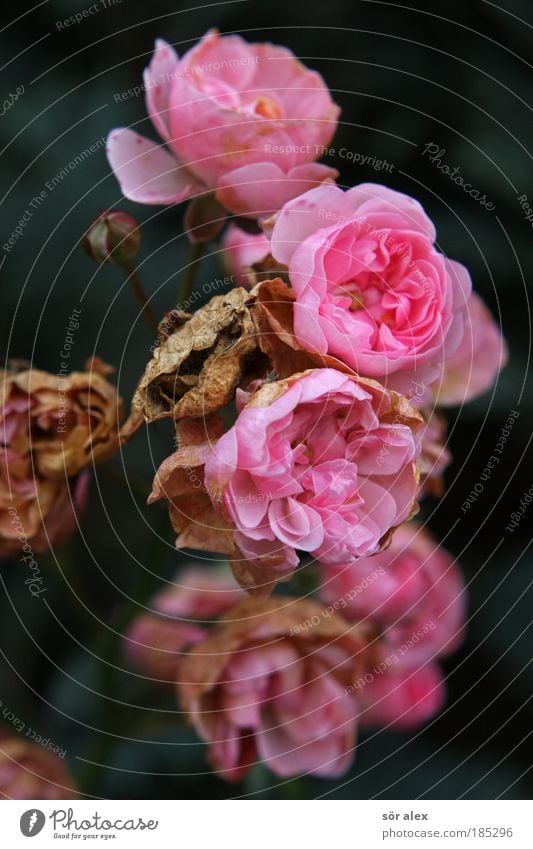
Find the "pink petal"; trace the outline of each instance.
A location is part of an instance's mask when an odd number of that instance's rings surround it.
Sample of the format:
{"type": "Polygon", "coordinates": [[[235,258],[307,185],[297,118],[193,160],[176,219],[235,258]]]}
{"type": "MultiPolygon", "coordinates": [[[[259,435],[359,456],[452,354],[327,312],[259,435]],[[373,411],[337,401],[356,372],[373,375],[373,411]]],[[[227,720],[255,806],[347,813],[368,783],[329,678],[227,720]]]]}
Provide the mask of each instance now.
{"type": "Polygon", "coordinates": [[[201,185],[192,176],[165,148],[129,129],[119,128],[110,133],[107,143],[107,157],[124,195],[131,200],[142,203],[167,205],[183,201],[202,189],[201,185]]]}

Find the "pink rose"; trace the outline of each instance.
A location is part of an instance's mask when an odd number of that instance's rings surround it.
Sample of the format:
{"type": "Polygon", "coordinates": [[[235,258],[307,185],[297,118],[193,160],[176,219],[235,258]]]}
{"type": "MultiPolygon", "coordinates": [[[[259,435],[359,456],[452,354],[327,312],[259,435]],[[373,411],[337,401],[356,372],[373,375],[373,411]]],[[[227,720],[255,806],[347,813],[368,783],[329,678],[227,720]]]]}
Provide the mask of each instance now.
{"type": "Polygon", "coordinates": [[[411,397],[415,381],[426,386],[441,375],[444,356],[454,351],[463,335],[463,313],[471,288],[470,276],[461,264],[447,260],[435,247],[435,228],[419,203],[410,197],[377,184],[363,184],[345,192],[333,185],[324,185],[286,203],[277,216],[272,235],[271,250],[275,259],[289,267],[289,276],[295,294],[294,315],[294,333],[301,346],[322,355],[333,355],[362,375],[387,380],[387,385],[411,397]]]}
{"type": "Polygon", "coordinates": [[[343,568],[329,567],[323,571],[322,600],[330,604],[340,601],[343,615],[350,620],[370,624],[380,630],[381,638],[377,651],[380,657],[379,676],[407,668],[413,668],[452,653],[462,641],[466,612],[466,593],[462,574],[450,554],[436,543],[428,532],[415,523],[408,523],[397,530],[388,549],[374,556],[343,568]]]}
{"type": "Polygon", "coordinates": [[[58,757],[40,746],[2,733],[0,737],[0,799],[34,800],[77,799],[78,794],[71,776],[63,761],[58,757]]]}
{"type": "Polygon", "coordinates": [[[245,269],[265,258],[270,253],[270,241],[263,233],[255,234],[249,234],[235,224],[231,224],[227,229],[222,240],[222,256],[233,279],[234,285],[249,288],[250,281],[245,269]]]}
{"type": "Polygon", "coordinates": [[[246,601],[231,610],[213,633],[204,641],[195,645],[180,666],[178,692],[183,709],[187,712],[199,736],[209,744],[209,759],[214,769],[229,781],[240,780],[259,756],[279,778],[308,773],[324,777],[337,777],[347,770],[353,757],[357,725],[358,705],[349,688],[362,667],[367,638],[336,615],[325,617],[316,602],[279,597],[268,602],[246,601]]]}
{"type": "Polygon", "coordinates": [[[465,326],[465,331],[459,347],[445,360],[443,379],[436,382],[433,388],[437,405],[445,406],[460,405],[473,399],[487,391],[493,384],[500,370],[505,366],[508,356],[507,346],[498,326],[484,302],[476,293],[472,293],[467,303],[465,326]]]}
{"type": "Polygon", "coordinates": [[[171,205],[201,192],[214,190],[220,203],[232,212],[254,218],[276,211],[288,200],[329,178],[338,176],[335,170],[314,161],[320,157],[321,147],[329,142],[336,128],[339,111],[320,75],[304,67],[288,49],[267,44],[249,44],[238,36],[222,36],[216,31],[211,31],[180,59],[169,44],[158,39],[152,60],[144,75],[147,109],[155,128],[167,146],[162,147],[131,130],[123,128],[112,130],[108,140],[108,159],[126,197],[142,203],[171,205]]]}
{"type": "Polygon", "coordinates": [[[186,650],[193,644],[204,638],[207,624],[231,608],[243,596],[228,567],[203,567],[193,564],[176,575],[175,582],[154,596],[151,602],[151,612],[136,617],[123,637],[125,652],[134,666],[144,674],[156,679],[161,683],[175,684],[178,665],[186,650]]]}
{"type": "Polygon", "coordinates": [[[386,674],[374,676],[373,680],[356,692],[361,709],[360,718],[361,727],[392,727],[403,730],[414,729],[425,723],[441,710],[445,702],[446,690],[441,670],[437,663],[430,663],[418,669],[404,671],[392,669],[386,674]]]}
{"type": "Polygon", "coordinates": [[[234,425],[216,442],[205,463],[205,484],[214,504],[236,527],[235,542],[246,559],[253,579],[249,584],[263,585],[277,574],[279,579],[293,571],[298,563],[297,548],[325,563],[346,563],[378,551],[393,529],[407,519],[413,508],[418,482],[416,460],[418,449],[413,433],[421,419],[407,401],[377,384],[327,368],[305,371],[284,380],[264,384],[241,410],[234,425]]]}

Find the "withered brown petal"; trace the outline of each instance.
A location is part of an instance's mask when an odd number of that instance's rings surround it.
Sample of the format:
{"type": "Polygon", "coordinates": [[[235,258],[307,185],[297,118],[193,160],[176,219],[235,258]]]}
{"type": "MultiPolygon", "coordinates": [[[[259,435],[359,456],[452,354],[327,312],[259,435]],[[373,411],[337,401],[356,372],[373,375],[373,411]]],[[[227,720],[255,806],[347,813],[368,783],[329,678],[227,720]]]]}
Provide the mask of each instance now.
{"type": "MultiPolygon", "coordinates": [[[[176,418],[205,416],[223,407],[233,399],[237,385],[244,384],[256,373],[259,359],[264,359],[257,347],[254,328],[248,305],[250,295],[244,288],[236,288],[224,295],[213,297],[209,303],[194,313],[188,320],[171,330],[155,351],[152,359],[148,364],[132,401],[133,428],[138,426],[139,417],[149,422],[168,417],[176,418]]],[[[126,433],[130,433],[132,427],[127,422],[126,433]]]]}

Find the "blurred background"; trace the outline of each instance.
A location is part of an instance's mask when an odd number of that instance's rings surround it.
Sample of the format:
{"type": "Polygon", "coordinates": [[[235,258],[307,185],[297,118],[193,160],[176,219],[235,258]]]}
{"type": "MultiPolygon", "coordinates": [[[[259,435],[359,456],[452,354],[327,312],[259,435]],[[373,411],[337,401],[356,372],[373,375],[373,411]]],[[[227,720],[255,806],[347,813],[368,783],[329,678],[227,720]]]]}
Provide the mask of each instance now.
{"type": "MultiPolygon", "coordinates": [[[[180,2],[107,0],[81,22],[60,30],[56,23],[92,5],[88,2],[56,0],[37,4],[2,31],[2,101],[20,92],[1,118],[2,245],[28,210],[22,235],[10,252],[1,251],[0,356],[31,360],[36,367],[58,372],[66,324],[73,309],[82,309],[71,360],[78,369],[92,353],[114,365],[121,394],[127,403],[154,343],[117,268],[96,267],[80,249],[80,236],[101,208],[126,208],[143,224],[140,271],[159,315],[175,304],[188,248],[181,227],[182,208],[143,207],[124,201],[106,162],[101,141],[113,126],[131,126],[155,139],[141,96],[120,96],[140,81],[156,37],[164,37],[182,53],[211,27],[289,46],[301,60],[322,74],[343,110],[333,153],[326,161],[340,171],[342,186],[375,180],[418,197],[436,224],[440,249],[469,267],[475,286],[500,321],[510,347],[510,361],[493,391],[450,415],[450,447],[455,459],[447,475],[447,495],[425,509],[430,527],[459,560],[470,587],[468,636],[461,650],[445,664],[450,698],[444,712],[419,733],[379,732],[361,737],[352,773],[336,782],[308,778],[282,783],[259,768],[244,785],[230,786],[208,772],[203,744],[178,720],[173,693],[156,691],[132,673],[121,655],[112,654],[107,624],[117,623],[125,604],[144,597],[139,588],[144,579],[156,587],[172,577],[180,561],[164,507],[144,505],[154,468],[169,452],[173,436],[164,423],[143,434],[95,475],[82,533],[52,557],[39,559],[48,585],[47,606],[28,595],[17,563],[1,563],[0,701],[29,725],[64,748],[73,773],[98,796],[116,798],[220,798],[255,792],[259,798],[496,798],[525,798],[531,794],[531,712],[532,506],[512,534],[505,528],[533,481],[533,469],[527,451],[531,437],[532,396],[528,373],[531,333],[529,297],[532,228],[518,198],[533,202],[531,155],[531,65],[532,9],[527,0],[435,4],[345,0],[311,3],[306,0],[229,0],[186,10],[180,2]],[[501,460],[476,503],[464,514],[460,507],[480,478],[511,411],[519,412],[501,460]],[[489,210],[457,185],[423,153],[429,143],[443,150],[441,161],[455,168],[495,207],[489,210]],[[360,164],[364,157],[387,162],[386,170],[360,164]],[[69,163],[93,146],[73,168],[69,163]]],[[[214,254],[204,261],[197,286],[225,275],[214,254]]]]}

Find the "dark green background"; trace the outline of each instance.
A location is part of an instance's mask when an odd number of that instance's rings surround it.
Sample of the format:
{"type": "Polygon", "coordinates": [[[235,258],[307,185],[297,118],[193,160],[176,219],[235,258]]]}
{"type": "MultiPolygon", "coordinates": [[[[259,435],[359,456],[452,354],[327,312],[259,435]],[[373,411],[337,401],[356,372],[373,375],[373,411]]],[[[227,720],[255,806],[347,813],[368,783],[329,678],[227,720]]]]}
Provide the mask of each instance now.
{"type": "MultiPolygon", "coordinates": [[[[285,44],[324,75],[343,111],[335,145],[392,162],[392,173],[379,172],[333,157],[344,185],[379,180],[418,197],[436,222],[441,250],[468,265],[476,287],[500,319],[510,346],[510,362],[493,392],[450,416],[454,465],[448,475],[448,495],[428,508],[430,526],[460,560],[470,585],[470,618],[465,646],[446,664],[450,697],[446,711],[418,735],[379,733],[362,737],[354,770],[342,783],[307,779],[281,784],[258,769],[245,787],[233,788],[207,773],[202,745],[178,723],[172,694],[153,690],[130,672],[120,656],[113,656],[122,671],[115,673],[97,657],[113,658],[105,625],[115,621],[123,593],[142,599],[141,582],[159,586],[179,564],[164,509],[143,506],[154,466],[170,451],[171,432],[163,425],[140,437],[96,476],[82,536],[57,554],[58,563],[39,558],[47,579],[47,606],[27,594],[20,564],[2,563],[0,700],[24,722],[68,749],[69,762],[79,778],[85,768],[79,756],[108,765],[85,776],[94,795],[119,798],[219,797],[256,790],[275,797],[311,797],[325,793],[339,797],[517,798],[530,795],[531,739],[531,556],[528,552],[533,506],[511,536],[504,527],[533,481],[532,465],[525,452],[531,432],[532,403],[526,379],[530,341],[529,282],[533,226],[525,220],[516,197],[533,193],[531,161],[531,50],[533,11],[528,0],[505,2],[505,11],[488,2],[394,4],[351,0],[224,2],[187,11],[179,3],[122,1],[60,32],[55,23],[92,3],[46,2],[2,32],[2,99],[22,84],[26,91],[0,121],[2,151],[2,245],[32,200],[62,168],[116,125],[130,125],[155,138],[140,96],[115,104],[113,95],[139,83],[156,35],[165,37],[182,53],[210,27],[285,44]],[[479,500],[464,516],[460,508],[489,459],[510,410],[520,412],[500,464],[479,500]],[[430,141],[447,150],[444,158],[496,205],[488,212],[420,155],[430,141]],[[125,703],[110,713],[110,697],[125,703]]],[[[72,362],[78,368],[93,351],[117,366],[121,393],[128,400],[153,343],[116,268],[97,269],[79,248],[80,235],[101,207],[121,206],[144,222],[141,272],[159,314],[177,301],[186,247],[181,231],[182,209],[140,207],[123,201],[101,150],[72,170],[41,204],[1,267],[1,356],[31,359],[37,367],[58,371],[67,318],[74,307],[83,309],[72,362]]],[[[200,284],[223,274],[214,255],[204,262],[200,284]]]]}

